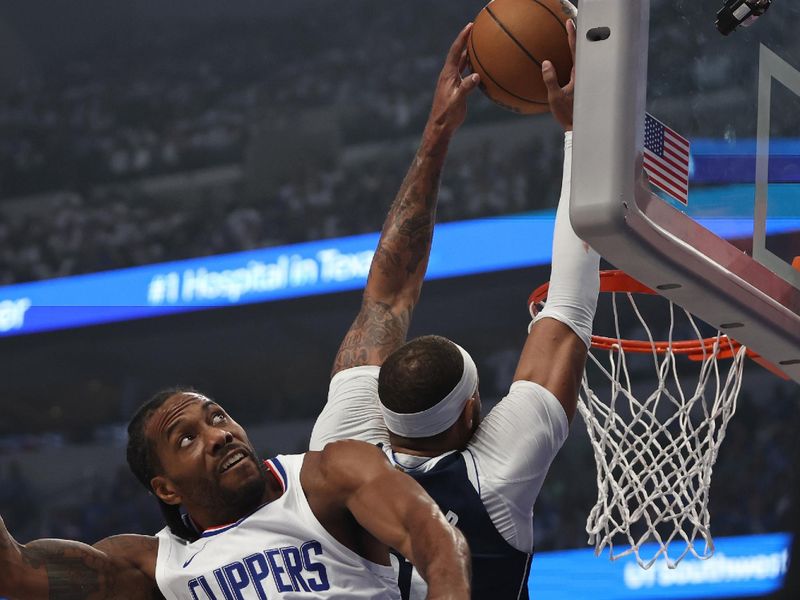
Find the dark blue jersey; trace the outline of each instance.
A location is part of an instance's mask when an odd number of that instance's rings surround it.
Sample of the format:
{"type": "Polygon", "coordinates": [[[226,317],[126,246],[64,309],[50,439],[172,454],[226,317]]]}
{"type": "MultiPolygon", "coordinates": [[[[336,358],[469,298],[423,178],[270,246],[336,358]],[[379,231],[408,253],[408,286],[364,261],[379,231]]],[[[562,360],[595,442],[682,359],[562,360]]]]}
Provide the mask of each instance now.
{"type": "MultiPolygon", "coordinates": [[[[529,599],[527,583],[532,555],[515,549],[497,531],[477,491],[470,480],[467,462],[473,460],[470,451],[464,453],[454,452],[441,459],[430,469],[403,469],[419,483],[436,502],[449,521],[460,529],[467,539],[472,555],[472,599],[484,600],[529,599]]],[[[401,565],[398,583],[404,600],[417,600],[417,596],[410,593],[412,574],[411,565],[401,558],[401,565]]],[[[468,467],[474,468],[474,463],[468,467]]]]}

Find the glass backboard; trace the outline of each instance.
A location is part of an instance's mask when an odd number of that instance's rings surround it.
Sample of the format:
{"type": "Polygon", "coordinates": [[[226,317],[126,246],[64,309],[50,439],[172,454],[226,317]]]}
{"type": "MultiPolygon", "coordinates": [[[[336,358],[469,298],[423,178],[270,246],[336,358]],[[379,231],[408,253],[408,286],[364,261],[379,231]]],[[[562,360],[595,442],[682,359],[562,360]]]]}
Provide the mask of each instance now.
{"type": "MultiPolygon", "coordinates": [[[[800,252],[800,35],[800,5],[790,0],[774,0],[768,10],[748,27],[741,26],[725,36],[714,25],[725,0],[582,0],[579,6],[572,215],[574,229],[608,261],[758,353],[800,383],[800,271],[791,265],[800,252]]],[[[741,1],[730,1],[729,10],[734,12],[741,1]]]]}

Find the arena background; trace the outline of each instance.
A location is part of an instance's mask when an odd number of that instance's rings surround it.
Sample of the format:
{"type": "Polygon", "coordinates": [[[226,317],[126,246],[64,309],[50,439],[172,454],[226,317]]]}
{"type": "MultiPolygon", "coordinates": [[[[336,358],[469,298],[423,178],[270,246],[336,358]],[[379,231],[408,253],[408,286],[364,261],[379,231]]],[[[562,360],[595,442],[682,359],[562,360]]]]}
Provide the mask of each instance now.
{"type": "MultiPolygon", "coordinates": [[[[114,3],[98,0],[33,0],[0,4],[0,284],[8,286],[151,264],[325,240],[377,231],[414,152],[444,55],[455,34],[482,8],[483,1],[407,0],[399,4],[376,0],[223,3],[212,0],[114,3]]],[[[153,533],[162,526],[155,505],[128,472],[124,462],[125,425],[134,408],[159,387],[190,383],[220,401],[246,426],[262,454],[304,451],[314,418],[324,402],[331,363],[341,338],[358,309],[360,292],[354,290],[66,330],[0,337],[0,512],[18,541],[60,536],[91,542],[117,532],[153,533]]],[[[440,223],[491,217],[551,219],[560,181],[561,135],[548,116],[520,117],[502,110],[477,93],[448,160],[440,194],[440,223]]],[[[719,538],[787,532],[792,528],[798,389],[749,364],[740,402],[715,466],[711,500],[713,534],[719,538]]],[[[481,392],[487,408],[502,397],[509,384],[527,327],[526,295],[549,275],[546,263],[522,268],[500,268],[427,282],[410,333],[441,333],[470,348],[481,371],[481,392]]],[[[555,463],[536,506],[536,550],[531,586],[539,598],[557,598],[546,593],[549,552],[586,547],[585,519],[596,495],[593,459],[579,418],[555,463]]],[[[763,588],[747,588],[757,577],[744,578],[711,592],[679,585],[657,590],[659,598],[755,595],[776,586],[786,560],[763,588]]],[[[561,576],[592,585],[594,598],[608,560],[576,557],[554,565],[555,589],[561,576]]],[[[678,17],[711,19],[718,2],[661,2],[653,2],[654,18],[677,23],[678,17]]],[[[696,68],[671,84],[676,102],[661,117],[680,130],[680,100],[705,73],[696,68]]],[[[742,539],[744,549],[785,557],[789,537],[742,539]]],[[[609,583],[608,598],[643,597],[642,593],[609,583]]],[[[531,239],[518,253],[549,252],[549,240],[531,239]]],[[[701,40],[687,40],[675,48],[677,61],[701,40]]],[[[496,251],[490,240],[476,251],[489,257],[496,251]]],[[[790,32],[795,23],[768,23],[790,32]]],[[[734,101],[719,110],[738,110],[734,101]]]]}

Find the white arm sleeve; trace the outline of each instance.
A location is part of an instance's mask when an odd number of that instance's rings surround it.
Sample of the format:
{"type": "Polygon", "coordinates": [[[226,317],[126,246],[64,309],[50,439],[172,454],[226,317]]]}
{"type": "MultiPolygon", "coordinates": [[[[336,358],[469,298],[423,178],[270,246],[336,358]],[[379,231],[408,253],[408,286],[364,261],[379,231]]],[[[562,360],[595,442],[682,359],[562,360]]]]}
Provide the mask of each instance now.
{"type": "Polygon", "coordinates": [[[565,132],[564,160],[561,195],[559,200],[554,227],[551,274],[547,301],[544,308],[535,318],[534,322],[546,317],[555,319],[567,325],[589,347],[599,291],[599,255],[577,236],[572,228],[569,217],[569,210],[571,187],[572,132],[565,132]]]}
{"type": "Polygon", "coordinates": [[[507,396],[495,406],[482,422],[466,450],[476,461],[480,496],[494,525],[506,541],[520,551],[531,552],[533,547],[533,507],[551,463],[567,437],[569,426],[564,409],[553,394],[538,384],[527,381],[518,381],[513,383],[507,396]]]}
{"type": "Polygon", "coordinates": [[[375,444],[380,443],[389,444],[388,433],[378,403],[378,378],[380,366],[360,366],[341,371],[332,378],[330,383],[327,402],[316,422],[313,429],[308,450],[320,450],[329,442],[345,439],[355,439],[375,444]]]}

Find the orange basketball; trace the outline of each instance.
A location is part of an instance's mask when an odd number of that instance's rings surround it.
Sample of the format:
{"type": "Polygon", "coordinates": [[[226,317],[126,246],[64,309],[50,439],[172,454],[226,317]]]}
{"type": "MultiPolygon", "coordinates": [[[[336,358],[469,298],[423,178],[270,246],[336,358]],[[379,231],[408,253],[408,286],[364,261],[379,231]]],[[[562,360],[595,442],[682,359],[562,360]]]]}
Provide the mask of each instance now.
{"type": "Polygon", "coordinates": [[[566,21],[577,14],[575,7],[566,0],[492,0],[480,12],[475,19],[468,46],[468,56],[473,71],[479,74],[481,79],[480,87],[489,98],[501,106],[515,112],[530,114],[549,111],[546,88],[541,75],[541,63],[548,59],[556,70],[559,83],[563,86],[569,81],[572,64],[566,29],[566,21]]]}

